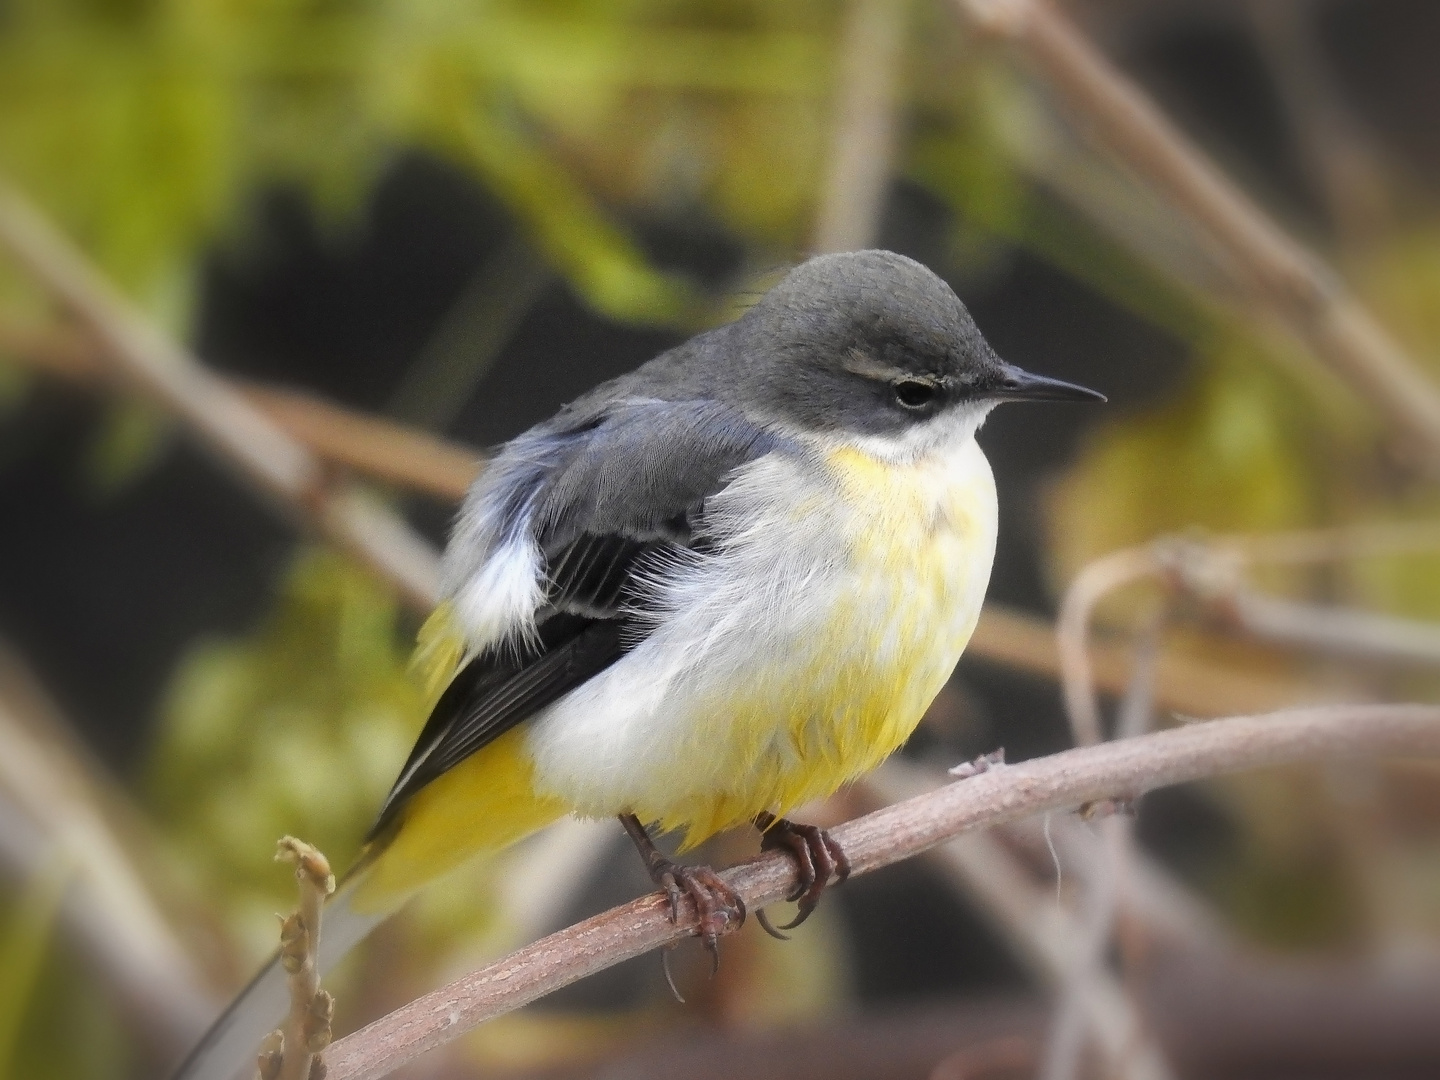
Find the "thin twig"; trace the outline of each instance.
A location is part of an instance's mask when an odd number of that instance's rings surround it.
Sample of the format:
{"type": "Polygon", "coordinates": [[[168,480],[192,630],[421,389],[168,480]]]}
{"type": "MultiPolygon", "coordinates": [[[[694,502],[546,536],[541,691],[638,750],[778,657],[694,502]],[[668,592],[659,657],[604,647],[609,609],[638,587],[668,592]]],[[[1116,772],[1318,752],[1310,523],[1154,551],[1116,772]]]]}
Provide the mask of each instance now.
{"type": "MultiPolygon", "coordinates": [[[[919,853],[965,831],[1102,798],[1135,798],[1148,789],[1230,772],[1287,763],[1389,756],[1440,755],[1440,707],[1412,706],[1339,706],[1300,710],[1198,724],[1104,745],[1082,748],[984,773],[840,826],[831,833],[849,854],[854,874],[867,873],[919,853]]],[[[687,905],[680,925],[671,924],[663,895],[651,894],[550,936],[422,997],[330,1047],[330,1080],[374,1080],[480,1024],[596,972],[695,933],[694,911],[687,905]]],[[[796,885],[796,866],[787,856],[773,852],[722,874],[752,910],[781,901],[796,885]]]]}
{"type": "Polygon", "coordinates": [[[467,404],[479,382],[498,359],[531,309],[556,277],[522,230],[516,230],[511,237],[494,250],[462,289],[410,363],[385,412],[434,431],[447,427],[467,404]]]}
{"type": "Polygon", "coordinates": [[[1089,654],[1088,636],[1093,609],[1103,597],[1121,586],[1159,574],[1160,566],[1154,548],[1148,546],[1123,549],[1087,564],[1073,580],[1063,597],[1056,626],[1056,637],[1061,665],[1061,681],[1067,716],[1076,745],[1092,745],[1102,741],[1103,735],[1089,654]]]}
{"type": "MultiPolygon", "coordinates": [[[[1246,586],[1243,573],[1251,565],[1316,563],[1440,550],[1440,526],[1430,521],[1351,526],[1262,535],[1166,536],[1103,556],[1084,566],[1065,591],[1055,629],[1060,681],[1074,739],[1083,746],[1102,738],[1096,689],[1123,689],[1127,663],[1090,645],[1090,626],[1096,607],[1110,592],[1149,578],[1202,602],[1216,617],[1208,628],[1233,630],[1277,645],[1306,648],[1344,657],[1393,663],[1434,665],[1440,658],[1440,632],[1433,624],[1345,608],[1310,605],[1267,596],[1246,586]]],[[[1174,658],[1160,658],[1155,669],[1155,703],[1186,715],[1206,715],[1205,698],[1234,691],[1264,693],[1268,687],[1285,692],[1285,681],[1262,680],[1251,687],[1245,677],[1214,664],[1193,673],[1200,711],[1175,703],[1179,682],[1170,671],[1174,658]]],[[[1298,682],[1288,685],[1291,703],[1313,697],[1315,689],[1298,682]]],[[[987,655],[998,651],[997,644],[986,639],[983,622],[976,636],[987,655]]],[[[1012,616],[996,612],[996,619],[1009,620],[1012,616]]]]}
{"type": "MultiPolygon", "coordinates": [[[[447,501],[459,502],[482,469],[484,454],[476,448],[436,437],[417,428],[343,406],[299,389],[217,377],[243,396],[288,435],[328,465],[447,501]]],[[[99,347],[82,334],[62,326],[31,326],[0,318],[0,357],[87,388],[103,387],[115,381],[99,347]]]]}
{"type": "MultiPolygon", "coordinates": [[[[1158,658],[1155,695],[1157,708],[1188,716],[1210,717],[1256,712],[1296,705],[1318,703],[1322,691],[1312,683],[1273,672],[1261,673],[1244,671],[1199,657],[1173,651],[1158,658]]],[[[984,659],[1059,680],[1064,672],[1054,625],[1040,617],[998,604],[987,604],[966,651],[967,657],[984,659]]],[[[1105,640],[1091,641],[1088,653],[1090,672],[1096,688],[1111,694],[1123,694],[1132,674],[1133,656],[1126,644],[1105,640]]]]}
{"type": "Polygon", "coordinates": [[[1440,538],[1431,522],[1420,527],[1384,529],[1367,534],[1350,533],[1351,544],[1340,543],[1343,532],[1324,544],[1316,534],[1296,534],[1287,542],[1284,536],[1255,540],[1247,545],[1243,538],[1212,542],[1183,538],[1161,539],[1148,546],[1152,573],[1163,574],[1168,586],[1201,602],[1215,625],[1274,644],[1306,649],[1348,659],[1433,666],[1440,663],[1440,628],[1435,623],[1343,607],[1317,605],[1270,596],[1251,587],[1243,579],[1248,565],[1266,562],[1300,563],[1350,557],[1364,550],[1420,551],[1440,547],[1440,538]]]}
{"type": "MultiPolygon", "coordinates": [[[[293,865],[299,896],[299,908],[281,923],[279,957],[287,975],[290,1007],[276,1038],[272,1037],[260,1051],[259,1070],[261,1080],[313,1080],[312,1066],[330,1042],[334,1000],[321,988],[318,956],[322,927],[322,914],[325,901],[335,890],[335,878],[324,855],[309,844],[288,836],[280,840],[275,858],[293,865]]],[[[326,1075],[321,1065],[320,1076],[326,1075]]]]}
{"type": "Polygon", "coordinates": [[[139,391],[185,422],[199,437],[252,484],[390,582],[407,601],[428,611],[438,597],[438,558],[432,549],[400,518],[367,498],[347,482],[333,482],[317,459],[233,389],[202,366],[190,352],[161,332],[129,301],[20,193],[0,182],[0,244],[66,308],[104,348],[102,355],[139,391]]]}
{"type": "Polygon", "coordinates": [[[451,502],[460,501],[483,467],[484,455],[480,450],[432,436],[423,431],[355,410],[340,407],[322,398],[298,390],[240,383],[238,390],[290,436],[331,465],[351,470],[370,478],[451,502]]]}
{"type": "Polygon", "coordinates": [[[1193,234],[1209,243],[1238,291],[1310,347],[1384,417],[1423,451],[1428,462],[1440,463],[1440,390],[1347,289],[1331,269],[1287,234],[1197,148],[1162,113],[1146,94],[1102,56],[1063,14],[1045,0],[955,0],[959,9],[982,29],[1014,43],[1059,97],[1084,120],[1084,133],[1161,193],[1187,222],[1193,234]]]}
{"type": "Polygon", "coordinates": [[[1206,539],[1206,545],[1218,551],[1233,553],[1236,558],[1249,563],[1303,564],[1440,551],[1440,521],[1426,520],[1366,523],[1334,527],[1258,534],[1223,534],[1206,539]]]}
{"type": "Polygon", "coordinates": [[[1223,625],[1268,642],[1349,659],[1376,661],[1389,664],[1440,665],[1440,624],[1345,608],[1301,603],[1267,595],[1242,587],[1223,599],[1216,609],[1223,625]]]}
{"type": "Polygon", "coordinates": [[[1353,108],[1349,107],[1323,45],[1319,29],[1320,6],[1310,0],[1248,0],[1244,5],[1261,56],[1265,59],[1302,158],[1340,238],[1354,248],[1376,240],[1386,223],[1391,211],[1381,151],[1353,108]]]}
{"type": "MultiPolygon", "coordinates": [[[[1039,1076],[1044,1080],[1070,1080],[1079,1075],[1089,1027],[1089,1001],[1097,983],[1111,979],[1106,957],[1121,908],[1132,861],[1133,818],[1127,813],[1112,813],[1099,822],[1102,845],[1102,855],[1087,867],[1082,915],[1073,937],[1039,1076]]],[[[1140,636],[1131,684],[1122,703],[1116,734],[1117,739],[1139,738],[1149,728],[1153,702],[1154,671],[1164,620],[1163,611],[1140,636]]],[[[1154,1077],[1174,1075],[1159,1048],[1140,1023],[1138,1018],[1122,1066],[1154,1077]]],[[[1122,986],[1119,991],[1129,1000],[1122,986]]]]}

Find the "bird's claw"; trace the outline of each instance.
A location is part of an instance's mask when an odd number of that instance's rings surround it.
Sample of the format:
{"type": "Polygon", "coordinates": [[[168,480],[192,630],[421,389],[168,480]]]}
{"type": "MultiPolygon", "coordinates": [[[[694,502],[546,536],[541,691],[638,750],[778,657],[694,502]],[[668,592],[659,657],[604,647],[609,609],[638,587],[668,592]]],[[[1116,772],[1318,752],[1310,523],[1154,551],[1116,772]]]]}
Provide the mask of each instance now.
{"type": "Polygon", "coordinates": [[[661,853],[636,814],[620,814],[620,820],[642,857],[652,881],[665,892],[669,905],[671,922],[678,927],[681,923],[682,897],[689,897],[695,909],[697,933],[712,957],[712,976],[718,969],[719,958],[718,941],[720,937],[741,927],[746,917],[746,906],[741,896],[707,866],[694,867],[678,864],[661,853]]]}
{"type": "Polygon", "coordinates": [[[669,902],[671,920],[677,926],[681,924],[683,898],[688,897],[695,909],[696,931],[712,957],[712,974],[718,970],[719,957],[718,938],[742,926],[746,916],[746,906],[742,898],[708,866],[684,866],[663,858],[657,861],[652,869],[652,877],[665,893],[669,902]]]}
{"type": "Polygon", "coordinates": [[[812,825],[799,824],[765,813],[756,816],[755,825],[762,830],[762,850],[786,850],[794,857],[799,872],[797,886],[786,899],[797,903],[797,914],[791,922],[777,928],[770,923],[763,910],[757,913],[757,920],[767,933],[782,940],[788,939],[781,931],[792,929],[802,924],[815,909],[822,893],[833,878],[836,885],[843,883],[849,876],[851,866],[847,855],[825,829],[812,825]]]}

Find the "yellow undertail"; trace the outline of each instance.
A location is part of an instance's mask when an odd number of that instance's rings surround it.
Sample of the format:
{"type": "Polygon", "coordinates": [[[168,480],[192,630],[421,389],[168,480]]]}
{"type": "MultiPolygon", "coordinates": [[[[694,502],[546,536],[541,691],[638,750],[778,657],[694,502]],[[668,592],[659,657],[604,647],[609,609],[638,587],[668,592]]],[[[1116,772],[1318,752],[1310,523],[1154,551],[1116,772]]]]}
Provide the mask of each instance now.
{"type": "Polygon", "coordinates": [[[560,801],[533,793],[533,768],[523,749],[523,731],[511,730],[417,792],[399,812],[395,824],[367,848],[351,877],[354,884],[351,905],[358,913],[381,914],[398,909],[411,895],[473,857],[497,853],[564,816],[568,808],[560,801]]]}
{"type": "MultiPolygon", "coordinates": [[[[564,816],[568,808],[556,799],[534,794],[533,767],[523,748],[523,732],[517,728],[495,740],[418,791],[401,809],[395,821],[368,846],[347,878],[353,910],[367,914],[386,914],[399,908],[408,898],[448,872],[475,857],[497,853],[564,816]]],[[[432,705],[456,673],[465,654],[464,639],[449,602],[438,605],[421,630],[411,668],[426,690],[432,705]]]]}

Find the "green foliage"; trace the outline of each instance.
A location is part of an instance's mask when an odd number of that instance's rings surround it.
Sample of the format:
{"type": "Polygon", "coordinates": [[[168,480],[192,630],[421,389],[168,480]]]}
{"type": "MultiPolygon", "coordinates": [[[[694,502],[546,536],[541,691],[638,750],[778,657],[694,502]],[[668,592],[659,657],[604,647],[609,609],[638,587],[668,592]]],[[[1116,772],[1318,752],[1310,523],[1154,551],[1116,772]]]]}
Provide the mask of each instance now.
{"type": "Polygon", "coordinates": [[[16,1047],[27,1015],[30,1011],[42,963],[52,939],[52,930],[69,876],[67,866],[55,865],[28,881],[13,909],[0,924],[0,1076],[4,1075],[16,1056],[16,1047]]]}
{"type": "Polygon", "coordinates": [[[124,1035],[112,1003],[90,973],[65,950],[56,926],[64,891],[71,881],[71,864],[63,857],[55,859],[26,882],[15,897],[0,899],[0,1078],[42,1077],[52,1080],[70,1076],[101,1080],[126,1076],[129,1066],[124,1035]]]}
{"type": "Polygon", "coordinates": [[[1228,918],[1241,934],[1272,947],[1285,949],[1328,948],[1355,940],[1361,919],[1360,903],[1341,859],[1287,851],[1251,857],[1220,869],[1209,887],[1228,918]]]}
{"type": "Polygon", "coordinates": [[[496,0],[14,0],[0,29],[0,163],[125,286],[176,325],[185,318],[193,261],[206,244],[238,224],[248,197],[262,183],[296,183],[336,216],[355,207],[379,169],[402,148],[423,146],[471,169],[513,208],[553,260],[598,307],[631,319],[677,319],[692,303],[685,284],[653,269],[610,209],[680,202],[700,209],[754,240],[791,247],[803,236],[823,139],[835,5],[813,1],[788,5],[644,3],[613,4],[590,0],[534,4],[496,0]]]}
{"type": "Polygon", "coordinates": [[[1221,532],[1269,531],[1306,526],[1316,520],[1320,506],[1314,455],[1315,431],[1299,407],[1288,379],[1276,373],[1242,338],[1224,341],[1208,356],[1186,391],[1165,407],[1109,424],[1097,435],[1081,463],[1065,478],[1052,505],[1054,559],[1065,580],[1084,563],[1104,552],[1195,527],[1221,532]]]}
{"type": "Polygon", "coordinates": [[[92,438],[85,457],[88,479],[99,496],[113,496],[157,461],[168,443],[167,437],[172,429],[167,419],[150,403],[128,398],[118,398],[108,404],[103,418],[92,438]]]}
{"type": "Polygon", "coordinates": [[[273,912],[293,906],[293,886],[271,861],[280,836],[294,833],[321,848],[340,871],[351,862],[422,721],[425,706],[420,689],[407,675],[408,635],[400,629],[395,603],[373,579],[333,554],[302,553],[282,587],[276,608],[250,638],[210,642],[193,647],[174,674],[150,768],[152,802],[199,891],[215,898],[260,954],[274,947],[273,912]]]}

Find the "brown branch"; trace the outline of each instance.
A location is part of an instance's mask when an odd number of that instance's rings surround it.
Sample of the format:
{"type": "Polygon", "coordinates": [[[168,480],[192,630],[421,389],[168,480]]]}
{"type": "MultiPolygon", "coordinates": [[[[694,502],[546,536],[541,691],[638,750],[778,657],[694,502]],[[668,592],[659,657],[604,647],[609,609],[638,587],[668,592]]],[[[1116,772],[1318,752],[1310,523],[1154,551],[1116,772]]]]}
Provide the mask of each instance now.
{"type": "Polygon", "coordinates": [[[838,67],[838,85],[827,172],[823,182],[812,247],[818,253],[859,250],[874,244],[887,192],[895,146],[895,101],[899,70],[903,59],[908,6],[899,0],[850,0],[847,7],[838,67]]]}
{"type": "MultiPolygon", "coordinates": [[[[1321,691],[1313,684],[1281,674],[1244,672],[1200,658],[1171,652],[1157,658],[1155,698],[1156,708],[1188,716],[1212,717],[1265,711],[1300,704],[1318,703],[1321,691]]],[[[1062,663],[1056,640],[1056,628],[1045,619],[992,602],[986,606],[966,651],[967,657],[985,659],[1058,680],[1062,677],[1062,663]]],[[[1122,643],[1091,640],[1089,656],[1094,687],[1114,695],[1123,694],[1129,682],[1133,661],[1131,650],[1122,643]]]]}
{"type": "Polygon", "coordinates": [[[1348,382],[1349,386],[1423,450],[1429,463],[1440,463],[1440,390],[1347,289],[1329,267],[1287,234],[1164,116],[1141,89],[1121,73],[1048,0],[956,0],[958,8],[984,30],[1012,42],[1058,95],[1084,122],[1086,135],[1155,188],[1186,221],[1192,233],[1212,246],[1239,291],[1311,348],[1348,382]]]}
{"type": "Polygon", "coordinates": [[[16,660],[0,652],[0,875],[26,880],[59,857],[74,867],[58,912],[70,940],[122,1004],[127,1017],[161,1057],[181,1050],[194,1040],[220,1002],[171,923],[162,899],[175,900],[149,870],[140,847],[148,837],[134,835],[137,815],[64,728],[16,660]]]}
{"type": "MultiPolygon", "coordinates": [[[[832,832],[849,854],[854,873],[867,873],[917,854],[966,831],[1103,798],[1132,798],[1150,789],[1225,773],[1286,763],[1395,756],[1440,756],[1440,708],[1414,705],[1328,707],[1214,721],[1098,746],[1081,748],[981,774],[844,824],[832,832]]],[[[671,925],[663,896],[652,894],[547,937],[415,1001],[330,1047],[330,1080],[375,1080],[427,1051],[448,1042],[486,1020],[521,1007],[561,987],[694,933],[694,911],[687,908],[680,926],[671,925]]],[[[794,863],[787,857],[773,852],[722,874],[752,910],[782,900],[796,886],[794,863]]]]}
{"type": "MultiPolygon", "coordinates": [[[[1106,566],[1129,565],[1134,572],[1115,585],[1143,576],[1162,576],[1169,588],[1201,603],[1213,625],[1275,645],[1312,651],[1345,659],[1429,666],[1440,664],[1440,627],[1434,623],[1333,605],[1316,605],[1267,595],[1249,585],[1243,577],[1248,566],[1262,562],[1310,562],[1344,558],[1365,552],[1440,549],[1440,536],[1431,522],[1364,531],[1335,530],[1327,544],[1319,533],[1285,534],[1245,542],[1244,538],[1206,542],[1187,538],[1163,538],[1141,548],[1127,549],[1093,563],[1078,575],[1070,593],[1083,593],[1082,583],[1106,566]]],[[[1075,631],[1062,614],[1062,634],[1075,631]]],[[[1080,615],[1078,602],[1071,618],[1080,615]]],[[[1073,607],[1067,594],[1066,608],[1073,607]]]]}
{"type": "Polygon", "coordinates": [[[1156,544],[1124,549],[1090,562],[1075,576],[1062,599],[1055,632],[1062,671],[1061,681],[1066,713],[1077,745],[1090,745],[1100,742],[1103,736],[1089,653],[1090,624],[1095,606],[1109,593],[1129,583],[1158,575],[1160,567],[1156,544]]]}
{"type": "Polygon", "coordinates": [[[103,347],[99,355],[134,388],[183,421],[244,478],[333,543],[373,569],[413,605],[428,610],[438,598],[438,560],[432,549],[399,517],[366,498],[351,483],[333,482],[318,459],[216,375],[204,368],[190,352],[161,332],[129,301],[21,194],[0,182],[0,243],[103,347]]]}
{"type": "Polygon", "coordinates": [[[289,435],[331,465],[351,470],[376,480],[452,502],[460,501],[483,467],[484,454],[477,449],[431,436],[426,432],[372,415],[342,407],[303,391],[243,383],[236,385],[243,395],[289,435]]]}
{"type": "Polygon", "coordinates": [[[1375,240],[1389,221],[1392,209],[1381,149],[1347,101],[1323,45],[1318,25],[1320,6],[1307,0],[1248,0],[1243,6],[1261,55],[1273,77],[1278,101],[1287,115],[1301,157],[1341,239],[1356,247],[1375,240]]]}
{"type": "Polygon", "coordinates": [[[1339,607],[1300,603],[1268,595],[1242,587],[1222,598],[1216,609],[1222,625],[1263,641],[1354,660],[1370,660],[1388,664],[1440,666],[1440,624],[1339,607]]]}
{"type": "MultiPolygon", "coordinates": [[[[330,466],[352,471],[382,482],[451,502],[459,502],[483,467],[484,454],[476,448],[436,437],[422,430],[358,410],[347,408],[302,390],[217,377],[248,400],[284,432],[330,466]]],[[[97,346],[80,333],[61,326],[30,326],[0,319],[0,357],[83,387],[97,388],[114,381],[97,346]]]]}

